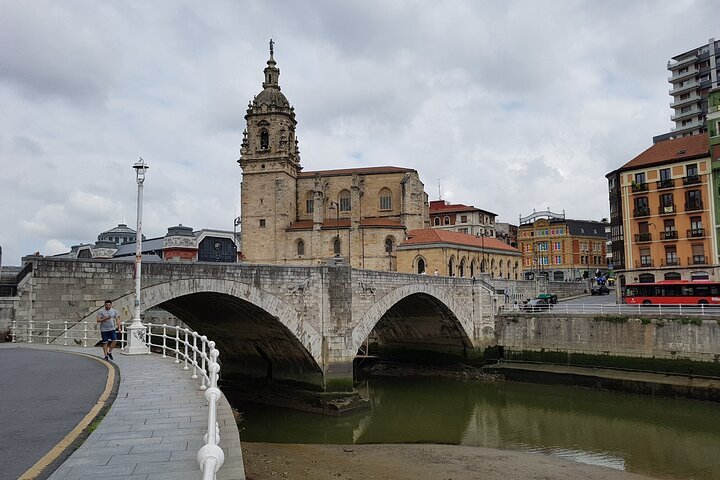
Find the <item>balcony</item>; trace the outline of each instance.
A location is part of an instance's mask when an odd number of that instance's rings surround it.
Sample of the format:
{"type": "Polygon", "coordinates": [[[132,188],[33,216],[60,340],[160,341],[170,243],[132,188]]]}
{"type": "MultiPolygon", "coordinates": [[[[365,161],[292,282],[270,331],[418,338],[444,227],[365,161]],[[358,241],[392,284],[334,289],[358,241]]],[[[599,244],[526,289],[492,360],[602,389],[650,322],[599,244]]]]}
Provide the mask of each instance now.
{"type": "Polygon", "coordinates": [[[676,138],[679,133],[685,133],[690,132],[696,129],[705,128],[705,120],[695,120],[683,125],[677,126],[671,129],[671,132],[675,134],[676,138]]]}
{"type": "Polygon", "coordinates": [[[700,184],[701,180],[699,175],[688,175],[684,177],[683,178],[683,185],[687,186],[689,185],[693,185],[700,184]]]}
{"type": "Polygon", "coordinates": [[[703,210],[703,203],[702,201],[699,201],[695,202],[685,203],[685,210],[686,212],[690,211],[694,211],[703,210]]]}
{"type": "Polygon", "coordinates": [[[697,89],[699,87],[699,83],[695,78],[684,81],[682,86],[678,85],[674,85],[668,92],[671,96],[675,96],[683,93],[697,89]]]}
{"type": "Polygon", "coordinates": [[[667,69],[670,70],[678,69],[684,65],[689,64],[695,63],[698,59],[697,55],[693,54],[681,59],[668,61],[667,65],[667,69]]]}
{"type": "Polygon", "coordinates": [[[672,258],[666,258],[662,260],[661,261],[661,267],[670,266],[680,266],[680,264],[679,259],[675,257],[670,257],[672,258]]]}
{"type": "Polygon", "coordinates": [[[635,217],[645,217],[650,215],[650,210],[648,206],[642,206],[644,207],[639,207],[634,210],[633,215],[635,217]]]}
{"type": "Polygon", "coordinates": [[[640,183],[633,181],[631,185],[632,192],[636,193],[639,192],[647,192],[648,190],[648,185],[646,182],[640,183]]]}
{"type": "Polygon", "coordinates": [[[678,236],[677,231],[673,230],[670,230],[666,231],[660,232],[660,236],[661,240],[677,240],[678,236]]]}
{"type": "Polygon", "coordinates": [[[693,92],[688,98],[682,99],[676,99],[670,103],[670,107],[674,109],[680,107],[687,105],[692,103],[701,101],[701,96],[693,92]]]}
{"type": "Polygon", "coordinates": [[[661,180],[656,182],[656,187],[658,190],[668,188],[673,188],[675,184],[673,179],[664,179],[666,180],[661,180]]]}
{"type": "Polygon", "coordinates": [[[698,73],[698,68],[694,65],[688,67],[688,71],[681,73],[678,71],[673,71],[671,76],[668,78],[668,82],[671,83],[677,82],[685,78],[691,77],[698,73]]]}
{"type": "Polygon", "coordinates": [[[652,241],[651,234],[650,232],[646,232],[642,233],[636,234],[634,236],[635,242],[639,243],[644,242],[648,242],[652,241]]]}
{"type": "Polygon", "coordinates": [[[635,262],[635,268],[649,268],[654,266],[654,262],[652,258],[648,257],[641,257],[639,261],[637,259],[635,262]]]}
{"type": "Polygon", "coordinates": [[[673,214],[677,212],[675,204],[671,204],[673,205],[663,205],[659,206],[658,211],[658,215],[673,214]]]}
{"type": "Polygon", "coordinates": [[[705,229],[703,228],[696,228],[694,229],[688,229],[687,232],[687,237],[690,238],[701,238],[705,237],[705,229]]]}
{"type": "Polygon", "coordinates": [[[707,265],[707,257],[704,255],[693,255],[692,257],[688,257],[688,265],[707,265]]]}

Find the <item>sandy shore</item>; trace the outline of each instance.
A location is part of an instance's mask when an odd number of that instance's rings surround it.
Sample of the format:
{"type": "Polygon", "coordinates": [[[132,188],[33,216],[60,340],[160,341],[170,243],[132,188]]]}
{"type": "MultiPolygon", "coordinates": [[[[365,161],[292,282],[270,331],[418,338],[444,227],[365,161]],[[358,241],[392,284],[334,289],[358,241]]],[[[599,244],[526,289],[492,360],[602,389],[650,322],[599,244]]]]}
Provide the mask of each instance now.
{"type": "Polygon", "coordinates": [[[247,480],[291,479],[296,480],[562,480],[649,480],[653,478],[607,468],[576,463],[549,456],[476,447],[440,445],[335,445],[279,444],[242,442],[247,480]]]}

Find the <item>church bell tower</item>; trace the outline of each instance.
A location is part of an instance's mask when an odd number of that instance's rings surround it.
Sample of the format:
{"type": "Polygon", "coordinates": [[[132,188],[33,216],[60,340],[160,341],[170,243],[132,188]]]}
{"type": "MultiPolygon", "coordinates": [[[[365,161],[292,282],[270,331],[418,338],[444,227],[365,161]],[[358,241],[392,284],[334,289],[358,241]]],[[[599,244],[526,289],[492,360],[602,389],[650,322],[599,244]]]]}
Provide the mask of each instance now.
{"type": "Polygon", "coordinates": [[[270,57],[264,70],[263,90],[249,103],[245,116],[246,128],[243,134],[239,163],[243,174],[241,189],[241,219],[242,251],[247,261],[255,263],[275,263],[284,258],[285,230],[295,220],[296,208],[297,173],[301,170],[298,144],[295,134],[296,122],[294,109],[281,91],[279,83],[280,70],[276,66],[273,49],[274,43],[270,40],[270,57]]]}

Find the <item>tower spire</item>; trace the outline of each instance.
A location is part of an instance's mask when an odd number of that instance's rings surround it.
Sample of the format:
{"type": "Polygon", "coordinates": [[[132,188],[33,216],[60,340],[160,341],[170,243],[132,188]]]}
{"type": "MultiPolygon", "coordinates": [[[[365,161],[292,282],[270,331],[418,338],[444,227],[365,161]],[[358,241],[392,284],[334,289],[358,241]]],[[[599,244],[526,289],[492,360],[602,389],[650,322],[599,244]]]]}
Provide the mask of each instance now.
{"type": "Polygon", "coordinates": [[[271,38],[269,42],[270,57],[272,60],[274,51],[273,49],[274,43],[275,43],[272,38],[271,38]]]}

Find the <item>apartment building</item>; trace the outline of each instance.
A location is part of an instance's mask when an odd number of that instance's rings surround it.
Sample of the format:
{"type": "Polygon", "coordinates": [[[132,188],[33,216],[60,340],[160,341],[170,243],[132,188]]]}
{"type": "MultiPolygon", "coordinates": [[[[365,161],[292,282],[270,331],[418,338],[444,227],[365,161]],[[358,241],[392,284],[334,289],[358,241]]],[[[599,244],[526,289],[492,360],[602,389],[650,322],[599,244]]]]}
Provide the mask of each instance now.
{"type": "Polygon", "coordinates": [[[452,204],[444,200],[430,201],[429,211],[431,227],[436,229],[454,231],[471,235],[490,237],[496,237],[496,232],[495,221],[497,214],[471,206],[460,204],[452,204]]]}
{"type": "Polygon", "coordinates": [[[699,134],[706,131],[707,102],[709,92],[713,87],[718,87],[720,79],[720,42],[711,37],[708,43],[673,57],[667,64],[667,69],[671,72],[668,81],[672,86],[669,92],[673,99],[669,106],[674,110],[671,119],[676,126],[668,133],[654,137],[654,142],[675,138],[699,134]]]}
{"type": "Polygon", "coordinates": [[[713,240],[714,218],[714,205],[712,169],[707,133],[663,141],[655,144],[607,176],[609,184],[613,259],[620,284],[664,280],[717,279],[717,246],[713,240]]]}
{"type": "Polygon", "coordinates": [[[533,213],[525,217],[520,216],[520,224],[518,228],[518,242],[521,253],[521,265],[524,279],[531,280],[541,277],[554,281],[563,281],[595,276],[597,270],[607,271],[606,248],[606,222],[567,219],[564,214],[558,214],[547,210],[533,213]]]}

